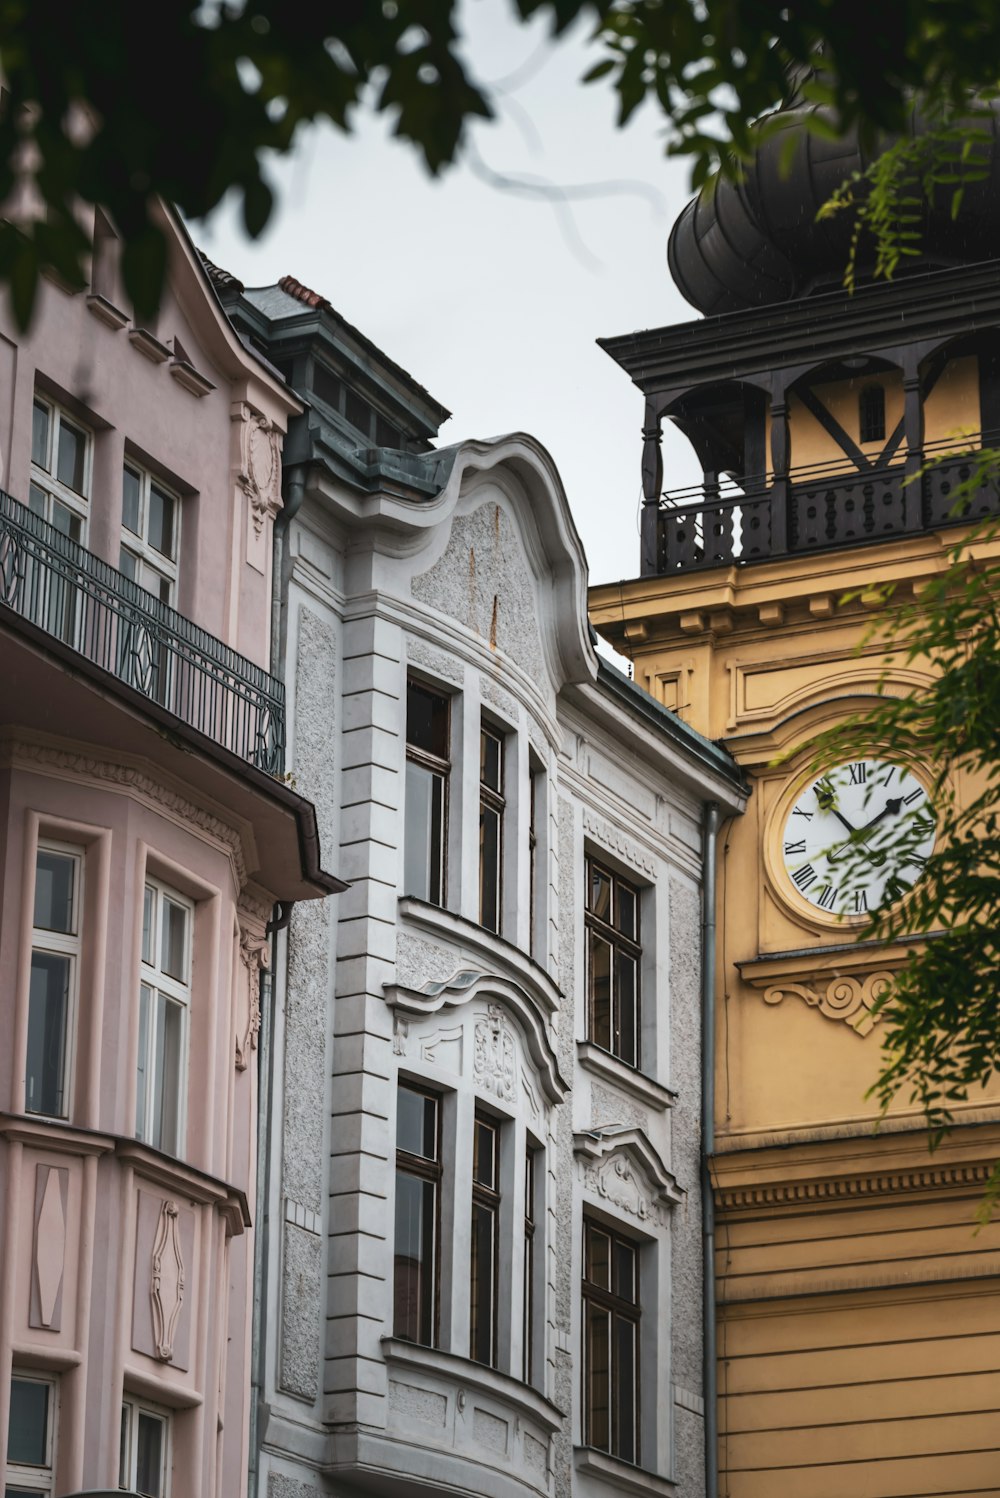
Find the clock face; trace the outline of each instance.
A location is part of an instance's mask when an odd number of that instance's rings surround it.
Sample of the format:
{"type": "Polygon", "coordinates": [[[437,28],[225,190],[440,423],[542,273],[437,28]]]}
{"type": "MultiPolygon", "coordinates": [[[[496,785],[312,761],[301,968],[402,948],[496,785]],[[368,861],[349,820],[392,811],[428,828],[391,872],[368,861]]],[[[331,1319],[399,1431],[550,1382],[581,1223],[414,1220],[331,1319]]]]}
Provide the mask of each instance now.
{"type": "Polygon", "coordinates": [[[800,794],[785,821],[782,836],[782,859],[787,875],[800,894],[816,908],[836,915],[862,915],[901,898],[919,877],[935,843],[935,822],[924,785],[906,768],[880,759],[864,759],[835,766],[815,779],[800,794]],[[905,822],[905,855],[888,852],[901,834],[905,822]]]}

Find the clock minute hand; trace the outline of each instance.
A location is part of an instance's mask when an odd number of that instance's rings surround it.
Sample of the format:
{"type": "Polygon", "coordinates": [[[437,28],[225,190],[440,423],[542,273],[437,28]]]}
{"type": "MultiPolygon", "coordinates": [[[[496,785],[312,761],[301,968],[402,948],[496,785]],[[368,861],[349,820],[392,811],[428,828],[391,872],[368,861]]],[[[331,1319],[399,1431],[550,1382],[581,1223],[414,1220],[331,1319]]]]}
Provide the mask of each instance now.
{"type": "Polygon", "coordinates": [[[853,837],[857,831],[850,822],[840,811],[835,805],[829,804],[824,809],[830,811],[842,824],[853,837]]]}
{"type": "Polygon", "coordinates": [[[865,835],[888,815],[898,814],[903,804],[902,798],[890,798],[880,812],[859,830],[865,835]]]}

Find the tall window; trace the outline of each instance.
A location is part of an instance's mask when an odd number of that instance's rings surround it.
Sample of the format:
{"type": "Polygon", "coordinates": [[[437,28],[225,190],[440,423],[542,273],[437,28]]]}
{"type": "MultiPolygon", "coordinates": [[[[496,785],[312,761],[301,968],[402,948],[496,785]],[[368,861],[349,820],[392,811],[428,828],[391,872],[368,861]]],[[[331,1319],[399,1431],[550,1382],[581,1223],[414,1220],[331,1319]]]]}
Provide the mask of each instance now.
{"type": "Polygon", "coordinates": [[[584,1425],[586,1444],[633,1463],[639,1460],[639,1266],[637,1245],[601,1224],[584,1219],[583,1333],[584,1337],[584,1425]]]}
{"type": "Polygon", "coordinates": [[[524,1287],[522,1342],[523,1349],[522,1376],[524,1383],[533,1383],[533,1331],[535,1308],[535,1167],[537,1151],[529,1144],[525,1152],[524,1257],[523,1275],[524,1287]]]}
{"type": "Polygon", "coordinates": [[[885,440],[885,393],[882,384],[870,384],[863,387],[859,395],[859,423],[860,441],[864,443],[885,440]]]}
{"type": "Polygon", "coordinates": [[[471,1254],[470,1273],[470,1358],[492,1367],[497,1366],[498,1250],[500,1201],[499,1182],[500,1128],[495,1121],[477,1114],[474,1121],[471,1254]]]}
{"type": "Polygon", "coordinates": [[[440,1150],[440,1098],[400,1083],[397,1094],[394,1266],[394,1335],[429,1347],[437,1344],[439,1259],[438,1255],[441,1169],[440,1150]]]}
{"type": "Polygon", "coordinates": [[[405,803],[404,892],[437,905],[443,904],[445,885],[445,849],[449,763],[449,698],[410,680],[407,685],[407,730],[405,803]]]}
{"type": "Polygon", "coordinates": [[[137,1063],[136,1137],[174,1156],[181,1153],[185,1116],[184,1097],[190,988],[192,908],[188,900],[151,880],[144,888],[141,974],[139,1000],[139,1037],[137,1063]]]}
{"type": "Polygon", "coordinates": [[[89,433],[53,402],[36,396],[33,408],[31,468],[28,505],[32,511],[74,541],[85,545],[91,463],[91,438],[89,433]]]}
{"type": "Polygon", "coordinates": [[[588,1036],[594,1043],[634,1067],[639,1066],[639,962],[641,954],[639,922],[639,894],[634,886],[593,859],[586,860],[587,892],[586,914],[588,974],[588,1036]]]}
{"type": "Polygon", "coordinates": [[[503,737],[483,725],[480,737],[480,849],[479,862],[480,924],[494,932],[500,933],[501,921],[504,794],[503,771],[503,737]]]}
{"type": "Polygon", "coordinates": [[[169,1420],[168,1415],[146,1407],[135,1400],[126,1399],[122,1406],[118,1487],[141,1495],[145,1498],[165,1498],[168,1493],[168,1464],[169,1420]]]}
{"type": "Polygon", "coordinates": [[[36,855],[33,912],[32,948],[29,991],[25,1111],[57,1117],[68,1117],[70,1041],[77,989],[80,954],[80,906],[82,859],[78,853],[56,845],[40,844],[36,855]]]}
{"type": "Polygon", "coordinates": [[[136,464],[126,463],[123,470],[122,531],[119,570],[168,605],[173,603],[177,571],[180,507],[176,496],[136,464]]]}
{"type": "Polygon", "coordinates": [[[54,1380],[36,1377],[27,1377],[15,1371],[11,1379],[5,1498],[47,1498],[53,1489],[56,1386],[54,1380]]]}

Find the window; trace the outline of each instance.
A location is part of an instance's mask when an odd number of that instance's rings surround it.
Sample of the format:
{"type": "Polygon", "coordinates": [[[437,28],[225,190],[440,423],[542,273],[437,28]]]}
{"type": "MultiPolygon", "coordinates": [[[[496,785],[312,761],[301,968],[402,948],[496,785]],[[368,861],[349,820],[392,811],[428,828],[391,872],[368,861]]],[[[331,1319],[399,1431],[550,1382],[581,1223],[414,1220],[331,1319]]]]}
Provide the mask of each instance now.
{"type": "Polygon", "coordinates": [[[589,857],[586,862],[587,900],[588,1035],[592,1042],[635,1068],[639,1065],[639,960],[641,955],[639,923],[639,896],[636,887],[589,857]]]}
{"type": "Polygon", "coordinates": [[[498,1255],[500,1201],[499,1182],[500,1127],[495,1121],[477,1114],[474,1121],[470,1280],[470,1358],[493,1368],[497,1366],[498,1255]]]}
{"type": "Polygon", "coordinates": [[[583,1334],[584,1338],[584,1443],[630,1462],[638,1462],[639,1416],[638,1358],[639,1352],[639,1259],[638,1245],[601,1224],[584,1220],[583,1334]]]}
{"type": "Polygon", "coordinates": [[[177,497],[145,471],[130,462],[123,468],[122,531],[119,570],[155,596],[159,601],[169,605],[173,603],[177,572],[180,508],[177,497]]]}
{"type": "Polygon", "coordinates": [[[56,1117],[68,1117],[68,1080],[71,1032],[77,990],[80,953],[80,897],[82,878],[82,855],[57,845],[40,844],[36,853],[31,962],[29,988],[25,1111],[56,1117]]]}
{"type": "Polygon", "coordinates": [[[528,1143],[525,1154],[524,1253],[524,1281],[522,1359],[522,1380],[530,1385],[533,1381],[533,1350],[535,1294],[535,1176],[536,1150],[528,1143]]]}
{"type": "Polygon", "coordinates": [[[441,1176],[440,1149],[440,1098],[400,1083],[397,1094],[394,1266],[394,1335],[427,1346],[436,1346],[438,1322],[438,1250],[441,1176]]]}
{"type": "Polygon", "coordinates": [[[20,1375],[16,1370],[11,1379],[5,1498],[48,1498],[53,1488],[56,1387],[54,1380],[20,1375]]]}
{"type": "Polygon", "coordinates": [[[127,1398],[122,1404],[118,1487],[142,1495],[146,1498],[166,1498],[168,1491],[167,1477],[168,1461],[169,1418],[164,1414],[127,1398]]]}
{"type": "Polygon", "coordinates": [[[404,892],[437,905],[443,904],[445,885],[445,848],[449,762],[449,699],[413,681],[407,683],[407,726],[404,852],[404,892]]]}
{"type": "Polygon", "coordinates": [[[75,542],[85,544],[91,464],[91,435],[84,428],[70,418],[54,403],[36,396],[33,408],[31,464],[29,506],[32,511],[75,542]]]}
{"type": "Polygon", "coordinates": [[[859,395],[859,421],[860,441],[864,443],[885,440],[885,393],[881,384],[871,384],[864,386],[859,395]]]}
{"type": "Polygon", "coordinates": [[[501,909],[504,801],[503,766],[503,737],[483,725],[480,736],[480,842],[479,860],[480,924],[498,934],[501,928],[501,909]]]}
{"type": "Polygon", "coordinates": [[[170,1154],[180,1154],[184,1125],[184,1087],[190,983],[192,906],[181,896],[150,880],[144,888],[137,1069],[136,1116],[136,1137],[170,1154]]]}

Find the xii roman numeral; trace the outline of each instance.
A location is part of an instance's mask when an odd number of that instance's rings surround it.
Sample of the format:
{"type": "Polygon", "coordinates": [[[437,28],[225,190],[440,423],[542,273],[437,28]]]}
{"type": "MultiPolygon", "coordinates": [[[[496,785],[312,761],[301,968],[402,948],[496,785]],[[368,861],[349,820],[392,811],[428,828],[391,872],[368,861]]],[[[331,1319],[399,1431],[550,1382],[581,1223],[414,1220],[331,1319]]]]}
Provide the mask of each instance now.
{"type": "Polygon", "coordinates": [[[866,772],[867,768],[865,762],[857,762],[849,765],[850,785],[861,785],[866,783],[866,772]]]}

